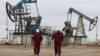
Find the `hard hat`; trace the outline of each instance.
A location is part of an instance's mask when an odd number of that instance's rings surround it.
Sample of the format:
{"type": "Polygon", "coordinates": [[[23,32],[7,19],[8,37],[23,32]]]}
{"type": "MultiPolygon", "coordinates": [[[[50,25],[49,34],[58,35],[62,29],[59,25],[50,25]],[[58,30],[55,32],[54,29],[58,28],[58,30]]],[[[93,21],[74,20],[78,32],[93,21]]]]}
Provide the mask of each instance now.
{"type": "Polygon", "coordinates": [[[56,31],[61,31],[61,29],[60,28],[56,28],[56,31]]]}
{"type": "Polygon", "coordinates": [[[36,29],[36,32],[39,32],[39,29],[36,29]]]}

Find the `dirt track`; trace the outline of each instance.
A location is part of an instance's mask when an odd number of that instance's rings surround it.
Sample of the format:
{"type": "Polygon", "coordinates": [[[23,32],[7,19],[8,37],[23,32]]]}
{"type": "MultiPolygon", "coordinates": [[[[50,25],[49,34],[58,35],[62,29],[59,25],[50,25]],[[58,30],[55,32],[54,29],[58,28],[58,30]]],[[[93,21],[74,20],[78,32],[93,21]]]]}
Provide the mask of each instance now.
{"type": "MultiPolygon", "coordinates": [[[[62,55],[60,56],[100,56],[100,47],[92,46],[93,47],[89,46],[79,46],[75,48],[71,47],[73,46],[69,46],[67,47],[62,47],[62,55]]],[[[32,46],[27,46],[15,45],[11,46],[13,45],[10,46],[6,45],[0,45],[0,56],[33,56],[34,54],[33,53],[32,46]]],[[[53,47],[42,47],[41,49],[40,56],[54,56],[54,54],[53,47]]]]}

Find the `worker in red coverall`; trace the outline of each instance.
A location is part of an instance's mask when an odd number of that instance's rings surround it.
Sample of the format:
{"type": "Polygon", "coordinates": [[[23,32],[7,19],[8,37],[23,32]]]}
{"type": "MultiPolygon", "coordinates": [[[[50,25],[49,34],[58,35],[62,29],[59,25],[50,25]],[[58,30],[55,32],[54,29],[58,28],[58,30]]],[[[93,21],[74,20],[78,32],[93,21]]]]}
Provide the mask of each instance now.
{"type": "Polygon", "coordinates": [[[34,54],[35,56],[39,56],[40,50],[40,46],[42,39],[42,33],[40,33],[38,29],[37,29],[35,34],[33,35],[32,39],[34,42],[34,54]]]}
{"type": "Polygon", "coordinates": [[[55,56],[57,56],[58,53],[58,56],[62,55],[61,54],[61,44],[63,40],[64,36],[63,38],[63,33],[58,30],[58,31],[55,32],[52,37],[52,41],[54,38],[54,46],[55,52],[55,56]]]}

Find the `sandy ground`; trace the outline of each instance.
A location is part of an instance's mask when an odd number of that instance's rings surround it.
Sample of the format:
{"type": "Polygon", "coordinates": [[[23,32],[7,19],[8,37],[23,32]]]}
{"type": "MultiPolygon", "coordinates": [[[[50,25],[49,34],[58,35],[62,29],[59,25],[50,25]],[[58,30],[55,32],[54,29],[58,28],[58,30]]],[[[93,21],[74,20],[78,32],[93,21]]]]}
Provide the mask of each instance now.
{"type": "MultiPolygon", "coordinates": [[[[66,47],[62,47],[62,55],[60,56],[100,56],[100,47],[94,46],[80,46],[72,47],[74,46],[70,46],[66,47]]],[[[30,46],[26,46],[22,45],[24,46],[20,45],[0,45],[0,56],[34,56],[33,49],[32,48],[34,47],[30,46]]],[[[41,49],[40,56],[54,56],[54,52],[53,47],[41,47],[41,49]]]]}

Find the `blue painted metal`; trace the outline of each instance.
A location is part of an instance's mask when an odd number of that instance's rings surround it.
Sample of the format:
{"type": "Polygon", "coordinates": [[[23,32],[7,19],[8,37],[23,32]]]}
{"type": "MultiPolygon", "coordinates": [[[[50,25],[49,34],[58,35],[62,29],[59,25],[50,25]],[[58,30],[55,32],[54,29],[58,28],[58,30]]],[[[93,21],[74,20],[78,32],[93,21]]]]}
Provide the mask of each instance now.
{"type": "MultiPolygon", "coordinates": [[[[27,23],[24,31],[28,32],[28,34],[32,34],[37,31],[35,30],[38,29],[39,29],[42,18],[39,14],[37,3],[37,0],[21,0],[20,2],[11,8],[15,15],[14,14],[14,18],[16,14],[17,15],[19,16],[18,20],[19,18],[19,25],[22,25],[18,28],[22,27],[21,28],[21,32],[23,32],[23,30],[22,30],[24,26],[23,27],[22,20],[24,15],[29,15],[29,13],[20,13],[21,11],[22,8],[23,10],[23,4],[30,3],[35,3],[36,5],[37,15],[38,13],[36,24],[35,25],[31,25],[31,20],[30,22],[26,21],[27,23]],[[17,13],[14,12],[17,11],[17,8],[19,12],[17,13]]],[[[29,21],[31,18],[27,17],[29,21]]],[[[19,34],[20,33],[20,29],[18,31],[19,34]]],[[[15,31],[17,31],[16,29],[15,27],[15,31]]],[[[9,4],[9,3],[8,2],[8,4],[9,4]]],[[[8,9],[8,11],[9,11],[9,10],[8,9]]],[[[16,22],[16,21],[15,20],[15,22],[16,22]]]]}
{"type": "Polygon", "coordinates": [[[14,10],[21,8],[22,8],[22,4],[27,3],[37,3],[37,0],[32,1],[30,0],[26,1],[28,0],[21,0],[20,2],[13,7],[13,11],[14,10]]]}
{"type": "Polygon", "coordinates": [[[81,16],[87,20],[90,21],[92,21],[92,19],[78,11],[73,8],[70,8],[69,11],[69,13],[72,13],[73,12],[79,15],[80,16],[81,16]]]}
{"type": "Polygon", "coordinates": [[[78,11],[73,8],[70,8],[69,10],[69,14],[73,14],[71,13],[73,12],[82,17],[83,18],[84,18],[90,22],[89,31],[91,31],[96,25],[98,20],[98,16],[96,16],[96,17],[92,19],[78,11]]]}

